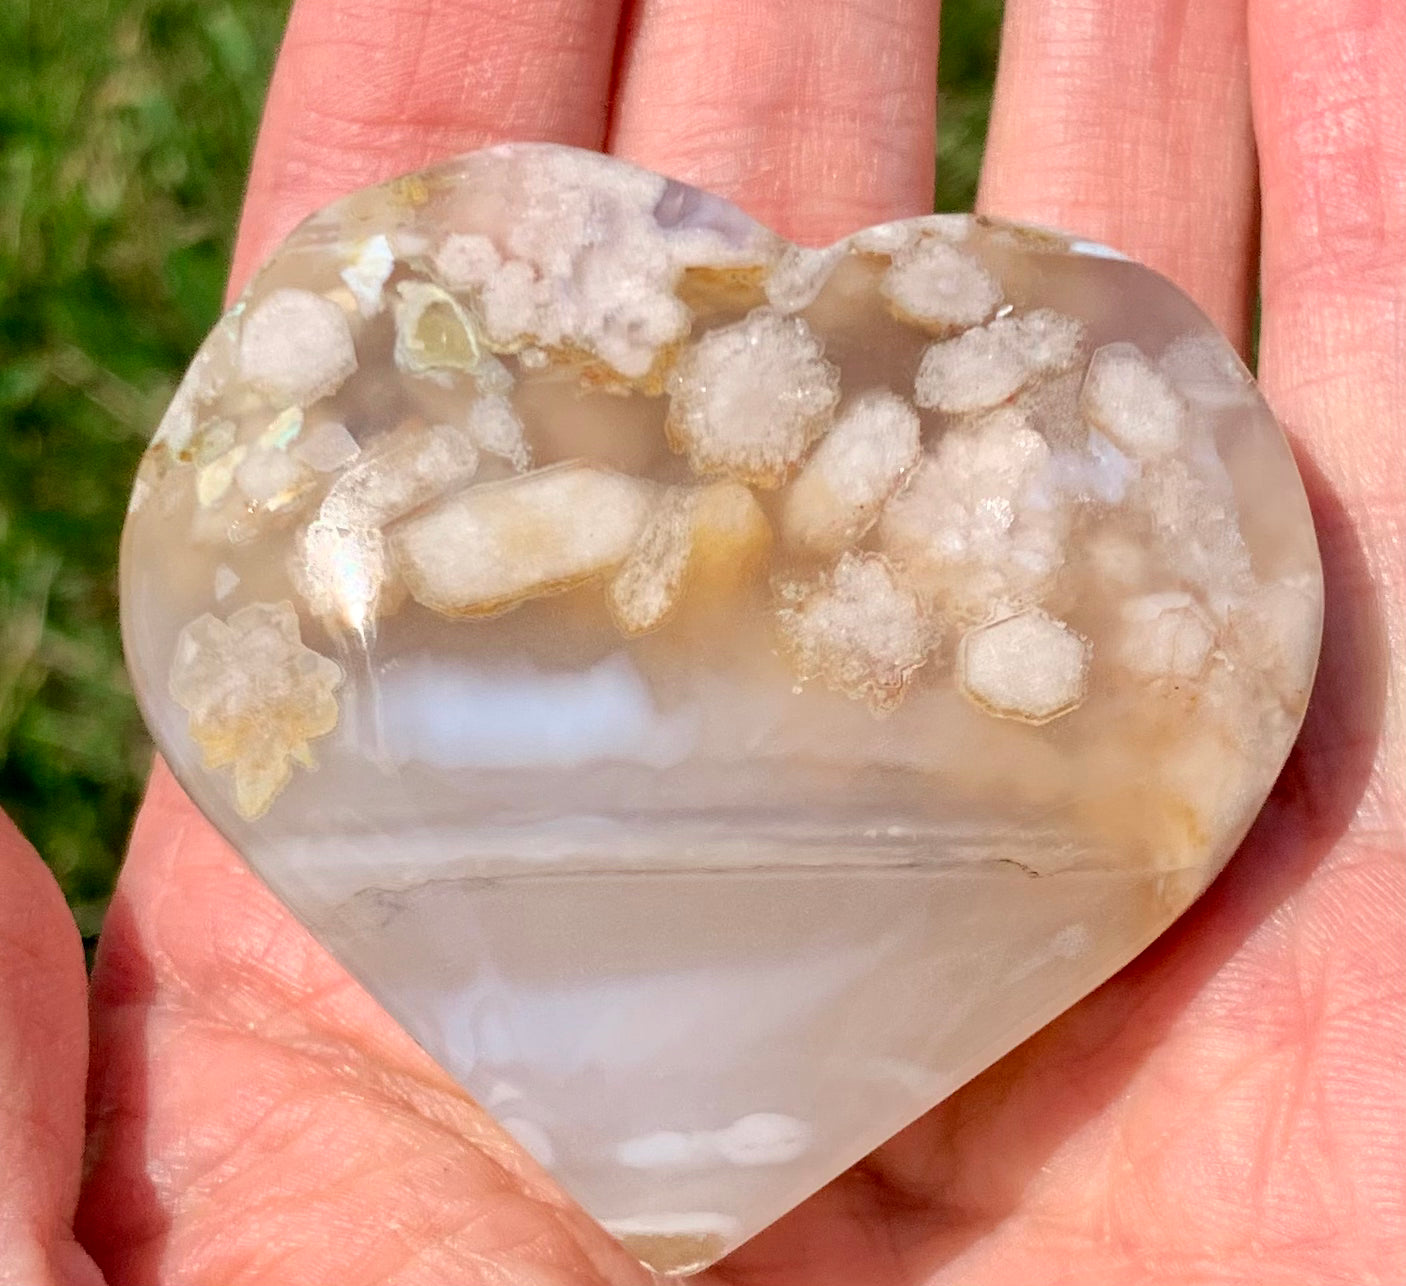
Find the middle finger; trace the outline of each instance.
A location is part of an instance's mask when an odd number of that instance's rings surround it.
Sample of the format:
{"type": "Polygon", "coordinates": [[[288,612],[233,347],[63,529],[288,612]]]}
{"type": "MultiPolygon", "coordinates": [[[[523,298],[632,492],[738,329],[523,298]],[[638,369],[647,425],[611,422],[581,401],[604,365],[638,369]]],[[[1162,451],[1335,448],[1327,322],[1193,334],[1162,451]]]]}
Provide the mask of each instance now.
{"type": "Polygon", "coordinates": [[[757,0],[642,0],[624,48],[610,139],[610,151],[730,199],[785,236],[820,244],[873,223],[931,211],[935,144],[936,63],[939,11],[937,0],[811,0],[794,6],[757,0]]]}

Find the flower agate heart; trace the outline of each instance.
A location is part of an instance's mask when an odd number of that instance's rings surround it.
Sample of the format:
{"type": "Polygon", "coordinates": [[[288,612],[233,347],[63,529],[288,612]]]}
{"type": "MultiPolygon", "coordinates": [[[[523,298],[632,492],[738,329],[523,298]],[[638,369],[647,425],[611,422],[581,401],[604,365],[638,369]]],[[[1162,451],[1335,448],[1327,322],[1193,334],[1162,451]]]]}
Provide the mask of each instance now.
{"type": "Polygon", "coordinates": [[[411,1034],[612,1232],[662,1272],[703,1267],[797,1203],[1103,981],[1166,928],[1224,864],[1266,797],[1302,718],[1319,642],[1323,587],[1309,510],[1289,449],[1247,372],[1199,311],[1163,278],[1100,247],[989,219],[943,216],[878,226],[822,251],[791,246],[721,200],[617,161],[561,147],[511,144],[347,197],[295,231],[202,346],[141,466],[123,542],[123,626],[132,675],[155,738],[194,800],[291,910],[411,1034]]]}

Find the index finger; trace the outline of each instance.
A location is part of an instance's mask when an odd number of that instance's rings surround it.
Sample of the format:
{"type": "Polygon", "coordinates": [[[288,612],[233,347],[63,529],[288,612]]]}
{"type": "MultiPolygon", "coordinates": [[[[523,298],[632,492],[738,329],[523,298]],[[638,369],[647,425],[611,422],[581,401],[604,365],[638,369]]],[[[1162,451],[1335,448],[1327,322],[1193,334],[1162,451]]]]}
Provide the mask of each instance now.
{"type": "Polygon", "coordinates": [[[514,0],[509,6],[489,0],[300,0],[295,5],[273,79],[251,173],[232,274],[232,286],[239,289],[252,270],[302,218],[336,198],[391,177],[499,141],[530,138],[599,149],[604,141],[620,0],[514,0]]]}

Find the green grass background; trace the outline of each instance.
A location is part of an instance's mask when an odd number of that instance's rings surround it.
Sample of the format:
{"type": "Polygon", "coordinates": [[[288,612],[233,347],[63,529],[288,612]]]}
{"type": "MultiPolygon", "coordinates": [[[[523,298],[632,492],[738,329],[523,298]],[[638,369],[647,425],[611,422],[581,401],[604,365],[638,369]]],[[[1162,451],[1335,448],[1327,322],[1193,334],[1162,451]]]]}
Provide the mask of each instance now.
{"type": "MultiPolygon", "coordinates": [[[[0,0],[0,800],[53,867],[86,936],[97,933],[151,753],[124,674],[117,628],[116,550],[129,484],[139,456],[188,359],[218,314],[244,177],[288,1],[281,0],[0,0]]],[[[986,127],[1002,0],[947,0],[943,16],[938,209],[970,209],[986,127]]]]}

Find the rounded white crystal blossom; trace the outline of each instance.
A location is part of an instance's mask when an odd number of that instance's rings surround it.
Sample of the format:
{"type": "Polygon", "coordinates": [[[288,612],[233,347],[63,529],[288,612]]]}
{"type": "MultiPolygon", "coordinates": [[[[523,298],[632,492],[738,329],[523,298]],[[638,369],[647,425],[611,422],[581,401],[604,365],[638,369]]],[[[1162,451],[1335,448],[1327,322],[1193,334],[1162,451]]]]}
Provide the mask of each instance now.
{"type": "Polygon", "coordinates": [[[926,236],[897,252],[880,282],[880,291],[900,317],[923,324],[941,333],[971,327],[989,320],[1003,300],[1000,286],[978,261],[941,237],[926,236]]]}
{"type": "Polygon", "coordinates": [[[1150,364],[1136,346],[1126,342],[1103,346],[1094,354],[1082,386],[1081,407],[1087,420],[1129,455],[1146,459],[1159,459],[1175,450],[1182,438],[1187,407],[1165,375],[1150,364]]]}
{"type": "Polygon", "coordinates": [[[735,324],[709,331],[681,356],[668,384],[671,400],[667,424],[671,444],[687,454],[694,469],[704,476],[723,476],[765,489],[782,485],[813,441],[825,431],[838,399],[838,371],[823,357],[823,346],[802,318],[782,316],[768,308],[757,308],[735,324]]]}
{"type": "Polygon", "coordinates": [[[971,630],[963,636],[958,652],[957,673],[960,690],[990,714],[1041,724],[1071,711],[1084,699],[1090,650],[1088,642],[1062,622],[1037,609],[1031,609],[971,630]]]}
{"type": "Polygon", "coordinates": [[[813,453],[787,491],[782,513],[782,527],[789,541],[821,553],[837,553],[857,540],[873,525],[882,506],[920,457],[920,427],[918,415],[910,403],[888,390],[871,390],[852,401],[813,453]]]}
{"type": "Polygon", "coordinates": [[[241,375],[270,396],[292,404],[305,405],[335,391],[357,368],[357,359],[348,317],[336,303],[310,290],[283,288],[271,292],[244,317],[240,338],[239,358],[241,375]]]}
{"type": "Polygon", "coordinates": [[[935,641],[934,631],[915,594],[900,582],[890,564],[881,555],[846,552],[828,574],[816,585],[787,587],[786,594],[793,604],[780,610],[778,621],[798,674],[804,678],[822,677],[828,686],[853,697],[866,697],[876,710],[890,709],[899,702],[914,672],[925,662],[935,641]]]}
{"type": "Polygon", "coordinates": [[[260,817],[291,778],[294,762],[310,768],[313,764],[309,743],[334,729],[339,712],[333,693],[344,677],[338,664],[302,644],[298,618],[290,602],[249,604],[223,621],[208,613],[187,625],[178,638],[168,689],[173,699],[189,713],[189,729],[209,769],[233,767],[236,808],[248,819],[260,817]]]}

